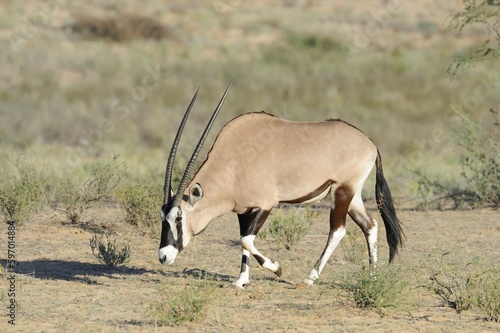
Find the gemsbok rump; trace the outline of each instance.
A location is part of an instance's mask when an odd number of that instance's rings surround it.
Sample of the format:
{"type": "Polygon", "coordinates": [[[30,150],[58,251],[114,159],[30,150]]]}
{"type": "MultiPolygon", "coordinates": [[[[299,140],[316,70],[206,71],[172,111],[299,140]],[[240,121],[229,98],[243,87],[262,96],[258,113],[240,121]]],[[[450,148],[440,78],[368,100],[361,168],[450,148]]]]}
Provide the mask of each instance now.
{"type": "Polygon", "coordinates": [[[193,97],[185,113],[174,140],[167,163],[164,187],[164,203],[161,209],[162,229],[158,255],[160,263],[173,264],[178,253],[186,247],[192,237],[202,232],[214,218],[231,211],[238,215],[242,249],[242,258],[240,274],[234,284],[242,288],[249,283],[249,256],[253,256],[260,265],[280,276],[282,272],[280,264],[261,254],[254,245],[254,239],[273,208],[280,203],[306,204],[321,200],[331,191],[330,228],[326,247],[304,282],[312,285],[319,277],[330,256],[345,234],[346,217],[347,213],[363,231],[368,247],[369,261],[374,267],[377,262],[377,222],[368,214],[361,197],[362,188],[374,165],[376,166],[376,180],[375,191],[378,208],[385,226],[389,251],[389,261],[392,261],[403,241],[403,232],[395,211],[390,191],[383,174],[381,157],[376,146],[365,134],[355,127],[341,120],[329,120],[317,122],[292,122],[264,113],[250,113],[242,115],[228,122],[219,133],[205,161],[190,181],[193,165],[213,123],[227,95],[229,85],[209,121],[187,165],[176,194],[173,194],[171,182],[173,165],[179,140],[198,92],[193,97]]]}

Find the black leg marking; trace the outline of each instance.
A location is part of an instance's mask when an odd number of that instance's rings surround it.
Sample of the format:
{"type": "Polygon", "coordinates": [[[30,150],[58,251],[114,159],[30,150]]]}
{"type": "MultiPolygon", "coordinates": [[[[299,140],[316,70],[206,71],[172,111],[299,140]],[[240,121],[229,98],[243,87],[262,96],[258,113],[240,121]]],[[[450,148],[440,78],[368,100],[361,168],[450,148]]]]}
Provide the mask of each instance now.
{"type": "Polygon", "coordinates": [[[265,263],[265,258],[261,257],[263,256],[258,255],[254,255],[254,258],[258,261],[261,266],[265,263]]]}
{"type": "Polygon", "coordinates": [[[241,270],[240,272],[242,273],[247,271],[249,263],[249,257],[245,255],[243,255],[242,258],[241,270]]]}
{"type": "Polygon", "coordinates": [[[238,214],[238,218],[240,227],[240,233],[241,237],[252,235],[256,235],[262,227],[270,213],[271,212],[261,209],[257,209],[248,213],[238,214]]]}

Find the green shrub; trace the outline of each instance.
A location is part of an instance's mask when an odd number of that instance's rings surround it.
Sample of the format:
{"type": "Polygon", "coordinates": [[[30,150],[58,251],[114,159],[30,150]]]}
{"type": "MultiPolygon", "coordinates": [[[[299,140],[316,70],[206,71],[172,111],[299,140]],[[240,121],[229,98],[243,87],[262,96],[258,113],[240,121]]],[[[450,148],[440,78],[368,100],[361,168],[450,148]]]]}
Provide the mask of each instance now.
{"type": "Polygon", "coordinates": [[[453,271],[438,271],[433,273],[430,277],[431,285],[430,289],[443,301],[445,305],[450,307],[459,311],[470,309],[471,305],[471,293],[473,277],[467,274],[465,277],[460,275],[459,270],[453,271]]]}
{"type": "Polygon", "coordinates": [[[108,267],[112,268],[125,263],[129,261],[130,257],[130,246],[126,245],[120,250],[118,250],[115,244],[116,240],[111,241],[108,236],[100,235],[94,234],[90,241],[90,245],[92,253],[97,260],[108,267]]]}
{"type": "Polygon", "coordinates": [[[64,213],[70,222],[75,223],[80,222],[82,214],[88,209],[105,200],[110,198],[113,192],[123,178],[125,166],[117,161],[118,157],[116,155],[112,160],[106,163],[96,163],[91,166],[89,171],[90,175],[83,182],[76,178],[75,174],[65,173],[57,190],[56,199],[52,204],[54,210],[64,213]]]}
{"type": "Polygon", "coordinates": [[[447,71],[455,75],[460,68],[475,62],[497,59],[500,55],[499,43],[500,41],[500,28],[498,24],[500,17],[500,2],[497,0],[463,0],[464,8],[460,11],[452,16],[450,23],[450,27],[461,33],[462,33],[465,27],[472,25],[484,27],[487,32],[486,37],[478,37],[474,46],[468,55],[459,57],[452,62],[447,71]]]}
{"type": "Polygon", "coordinates": [[[446,255],[443,255],[431,272],[429,289],[443,301],[445,305],[457,310],[461,311],[475,308],[480,311],[485,315],[485,319],[492,321],[500,321],[500,269],[497,267],[491,268],[491,264],[485,264],[476,259],[464,266],[452,265],[442,259],[446,255]]]}
{"type": "Polygon", "coordinates": [[[489,133],[482,127],[461,114],[463,121],[463,126],[453,132],[456,137],[459,145],[464,149],[463,168],[462,174],[468,185],[468,191],[474,193],[470,198],[470,203],[474,206],[481,206],[500,207],[500,122],[497,112],[491,109],[491,113],[494,118],[495,129],[489,133]]]}
{"type": "Polygon", "coordinates": [[[18,223],[26,220],[35,212],[43,207],[48,177],[46,173],[37,167],[37,162],[28,161],[25,157],[20,158],[11,166],[4,164],[0,165],[0,212],[5,220],[18,223]]]}
{"type": "Polygon", "coordinates": [[[260,238],[265,239],[270,237],[284,246],[288,250],[300,241],[307,233],[314,219],[318,214],[308,208],[303,213],[293,213],[288,216],[286,216],[279,212],[274,215],[269,223],[269,227],[258,234],[260,238]]]}
{"type": "Polygon", "coordinates": [[[432,179],[420,170],[413,171],[418,183],[418,195],[422,201],[418,208],[436,208],[441,209],[450,207],[455,209],[465,207],[475,208],[480,207],[500,207],[500,122],[496,111],[490,110],[494,120],[494,129],[490,132],[460,113],[456,112],[462,119],[462,125],[454,129],[453,136],[458,145],[462,150],[462,176],[465,185],[460,186],[455,183],[451,185],[445,184],[437,180],[432,179]]]}
{"type": "Polygon", "coordinates": [[[303,48],[309,50],[317,50],[323,52],[341,51],[341,42],[335,39],[330,36],[324,35],[307,34],[297,33],[289,33],[285,38],[289,44],[297,48],[303,48]]]}
{"type": "Polygon", "coordinates": [[[130,183],[123,187],[118,196],[120,204],[125,214],[125,221],[130,224],[137,226],[150,228],[153,235],[158,234],[160,224],[159,213],[163,193],[162,189],[155,185],[149,184],[145,184],[139,181],[135,181],[130,183]]]}
{"type": "Polygon", "coordinates": [[[408,285],[407,281],[401,277],[397,268],[393,265],[380,265],[375,272],[366,265],[362,265],[352,273],[344,274],[335,285],[348,293],[349,297],[352,297],[357,307],[362,308],[371,308],[380,309],[390,307],[396,307],[400,304],[401,300],[404,295],[403,291],[408,285]]]}
{"type": "Polygon", "coordinates": [[[171,326],[189,322],[201,322],[206,316],[207,310],[212,298],[213,293],[215,289],[212,283],[206,282],[200,282],[194,286],[187,286],[182,292],[172,296],[170,292],[166,295],[161,295],[168,299],[159,303],[151,307],[151,314],[157,326],[167,325],[171,326]]]}
{"type": "Polygon", "coordinates": [[[118,42],[127,41],[133,39],[161,39],[167,37],[169,33],[166,27],[159,22],[149,17],[140,16],[136,14],[119,13],[111,16],[103,17],[97,17],[89,15],[80,14],[75,16],[73,24],[67,27],[73,32],[81,35],[87,38],[94,39],[106,39],[118,42]]]}

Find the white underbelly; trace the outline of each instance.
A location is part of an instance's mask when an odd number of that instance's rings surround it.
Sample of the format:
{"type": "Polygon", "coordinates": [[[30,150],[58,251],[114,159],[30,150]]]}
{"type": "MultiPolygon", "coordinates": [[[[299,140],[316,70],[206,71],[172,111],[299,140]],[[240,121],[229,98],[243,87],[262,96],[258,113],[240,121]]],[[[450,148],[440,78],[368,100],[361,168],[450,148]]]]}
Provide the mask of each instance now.
{"type": "Polygon", "coordinates": [[[317,202],[323,199],[327,195],[331,188],[331,186],[329,186],[321,193],[317,196],[309,199],[300,203],[304,204],[308,204],[317,202]]]}

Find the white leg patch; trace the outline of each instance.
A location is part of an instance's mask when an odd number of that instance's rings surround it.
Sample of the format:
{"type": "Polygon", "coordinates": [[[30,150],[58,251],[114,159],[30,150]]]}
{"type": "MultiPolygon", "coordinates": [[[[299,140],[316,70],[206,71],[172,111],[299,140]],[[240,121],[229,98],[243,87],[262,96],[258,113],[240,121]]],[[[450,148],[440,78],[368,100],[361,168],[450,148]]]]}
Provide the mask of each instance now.
{"type": "Polygon", "coordinates": [[[279,271],[280,267],[279,263],[264,256],[256,249],[254,245],[255,235],[250,235],[243,237],[241,240],[242,245],[245,250],[249,251],[250,254],[255,257],[260,257],[264,260],[261,265],[265,268],[270,270],[275,273],[279,271]]]}
{"type": "Polygon", "coordinates": [[[378,226],[375,220],[373,220],[374,224],[374,226],[370,229],[368,239],[369,246],[370,252],[370,259],[375,268],[376,267],[378,259],[378,250],[377,246],[378,232],[378,226]]]}
{"type": "MultiPolygon", "coordinates": [[[[233,284],[234,285],[242,289],[249,283],[250,278],[249,271],[249,267],[246,263],[242,263],[240,274],[238,278],[233,284]]],[[[247,256],[245,257],[249,258],[250,254],[248,250],[244,249],[242,251],[242,256],[247,256]]]]}
{"type": "Polygon", "coordinates": [[[249,274],[248,270],[244,272],[241,272],[239,278],[232,284],[239,288],[244,289],[245,285],[248,285],[249,281],[249,274]]]}
{"type": "Polygon", "coordinates": [[[304,281],[305,284],[311,285],[318,279],[320,274],[327,262],[331,255],[342,239],[346,233],[346,229],[343,227],[341,227],[335,231],[332,238],[329,241],[327,245],[323,254],[316,265],[316,267],[312,269],[308,277],[304,281]]]}

